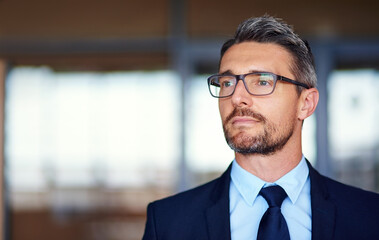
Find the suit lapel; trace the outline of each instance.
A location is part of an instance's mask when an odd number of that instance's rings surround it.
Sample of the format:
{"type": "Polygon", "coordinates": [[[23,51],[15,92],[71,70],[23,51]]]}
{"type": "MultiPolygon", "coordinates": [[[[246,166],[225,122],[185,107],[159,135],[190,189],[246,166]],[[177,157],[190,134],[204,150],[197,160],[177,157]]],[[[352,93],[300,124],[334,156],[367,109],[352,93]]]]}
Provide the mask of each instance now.
{"type": "MultiPolygon", "coordinates": [[[[324,182],[324,177],[319,174],[311,165],[307,160],[309,171],[311,186],[311,196],[312,218],[312,240],[328,240],[333,238],[335,227],[335,220],[336,208],[333,202],[329,200],[329,194],[324,182]]],[[[216,181],[218,181],[212,193],[211,197],[212,205],[206,209],[206,215],[209,240],[231,240],[229,206],[229,194],[230,178],[231,164],[226,172],[216,181]]]]}
{"type": "Polygon", "coordinates": [[[307,160],[309,171],[311,186],[311,196],[312,218],[312,240],[324,240],[333,239],[333,237],[335,226],[335,218],[336,210],[335,206],[333,202],[329,200],[329,194],[324,182],[324,177],[319,174],[311,165],[307,160]]]}
{"type": "Polygon", "coordinates": [[[212,205],[206,209],[206,217],[207,221],[208,231],[209,240],[230,240],[231,238],[230,228],[229,205],[229,192],[230,178],[231,164],[226,172],[216,181],[218,181],[212,193],[211,197],[212,205]]]}

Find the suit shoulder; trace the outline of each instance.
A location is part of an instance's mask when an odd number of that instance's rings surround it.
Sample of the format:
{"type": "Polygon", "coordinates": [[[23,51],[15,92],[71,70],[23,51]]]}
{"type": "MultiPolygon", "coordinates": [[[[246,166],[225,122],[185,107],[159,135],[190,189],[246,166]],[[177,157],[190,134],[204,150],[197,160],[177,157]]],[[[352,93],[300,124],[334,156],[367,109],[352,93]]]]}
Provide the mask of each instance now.
{"type": "Polygon", "coordinates": [[[209,208],[215,204],[215,201],[220,202],[220,200],[227,210],[227,206],[228,192],[230,179],[228,171],[219,178],[197,187],[160,200],[154,201],[148,205],[147,213],[148,217],[146,226],[154,226],[149,228],[154,230],[148,231],[147,235],[153,233],[157,235],[159,239],[204,239],[201,234],[206,232],[206,221],[207,223],[206,213],[209,208]]]}
{"type": "Polygon", "coordinates": [[[196,187],[176,194],[162,199],[157,200],[151,203],[151,204],[160,206],[161,207],[166,206],[171,208],[175,206],[176,205],[180,205],[184,204],[187,206],[192,204],[190,203],[194,204],[199,201],[202,202],[206,199],[208,199],[214,190],[215,187],[218,183],[219,179],[216,179],[196,187]]]}
{"type": "Polygon", "coordinates": [[[217,201],[221,198],[228,198],[230,179],[231,164],[226,171],[219,177],[209,182],[194,188],[154,202],[150,204],[161,207],[167,207],[171,209],[177,207],[181,207],[185,206],[186,209],[195,208],[200,206],[205,207],[217,201]]]}
{"type": "Polygon", "coordinates": [[[355,205],[370,207],[374,207],[379,214],[379,194],[374,192],[369,191],[356,187],[345,184],[329,178],[328,177],[324,177],[325,182],[329,193],[329,197],[336,200],[340,203],[344,202],[352,207],[355,205]]]}
{"type": "Polygon", "coordinates": [[[309,162],[308,163],[310,172],[309,172],[311,180],[312,190],[313,188],[313,194],[321,194],[323,197],[333,199],[337,201],[342,203],[346,202],[353,203],[358,203],[363,204],[367,202],[377,204],[379,208],[379,194],[374,192],[369,191],[356,187],[342,183],[338,181],[332,179],[321,174],[311,166],[309,162]]]}

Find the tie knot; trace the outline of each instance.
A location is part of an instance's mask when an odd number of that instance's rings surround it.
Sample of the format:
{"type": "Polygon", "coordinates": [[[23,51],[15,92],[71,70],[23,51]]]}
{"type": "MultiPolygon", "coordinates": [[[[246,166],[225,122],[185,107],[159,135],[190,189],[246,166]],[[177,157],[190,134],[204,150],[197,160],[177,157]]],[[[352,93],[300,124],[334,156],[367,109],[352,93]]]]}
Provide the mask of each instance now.
{"type": "Polygon", "coordinates": [[[264,188],[261,189],[260,194],[261,195],[264,197],[270,207],[278,207],[280,208],[284,199],[288,196],[287,195],[283,188],[277,185],[273,186],[271,186],[264,188]]]}

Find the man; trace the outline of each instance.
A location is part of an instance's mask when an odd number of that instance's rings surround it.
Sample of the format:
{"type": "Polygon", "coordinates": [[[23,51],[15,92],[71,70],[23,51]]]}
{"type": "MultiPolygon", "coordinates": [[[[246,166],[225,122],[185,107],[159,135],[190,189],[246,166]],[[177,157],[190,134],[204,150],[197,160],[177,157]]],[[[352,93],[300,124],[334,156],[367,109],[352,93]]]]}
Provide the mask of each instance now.
{"type": "Polygon", "coordinates": [[[208,80],[209,89],[212,96],[219,98],[219,109],[227,142],[235,152],[235,159],[225,173],[219,178],[202,186],[156,202],[149,204],[144,240],[194,240],[203,239],[216,240],[231,239],[235,240],[254,239],[317,239],[321,240],[334,239],[379,239],[379,195],[341,184],[319,174],[302,155],[301,134],[303,121],[315,111],[319,96],[316,86],[316,78],[311,52],[307,44],[299,38],[287,24],[270,16],[264,16],[259,18],[248,19],[239,26],[233,39],[226,42],[222,48],[218,74],[211,76],[208,80]]]}

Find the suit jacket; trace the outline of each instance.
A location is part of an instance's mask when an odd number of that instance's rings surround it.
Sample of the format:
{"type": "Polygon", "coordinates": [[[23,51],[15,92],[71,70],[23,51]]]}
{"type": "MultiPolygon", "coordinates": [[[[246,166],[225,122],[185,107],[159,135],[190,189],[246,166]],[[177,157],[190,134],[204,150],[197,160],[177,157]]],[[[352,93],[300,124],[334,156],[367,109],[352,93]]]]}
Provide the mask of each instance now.
{"type": "MultiPolygon", "coordinates": [[[[231,165],[226,172],[220,177],[204,185],[149,204],[147,210],[147,220],[143,240],[231,240],[229,210],[229,190],[231,165]]],[[[340,183],[319,174],[308,162],[311,187],[312,229],[312,240],[319,240],[337,239],[346,240],[351,239],[368,240],[379,239],[379,194],[366,191],[340,183]]]]}

